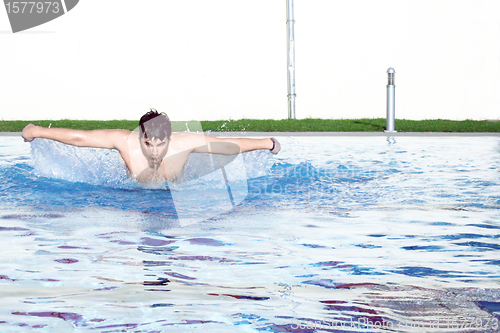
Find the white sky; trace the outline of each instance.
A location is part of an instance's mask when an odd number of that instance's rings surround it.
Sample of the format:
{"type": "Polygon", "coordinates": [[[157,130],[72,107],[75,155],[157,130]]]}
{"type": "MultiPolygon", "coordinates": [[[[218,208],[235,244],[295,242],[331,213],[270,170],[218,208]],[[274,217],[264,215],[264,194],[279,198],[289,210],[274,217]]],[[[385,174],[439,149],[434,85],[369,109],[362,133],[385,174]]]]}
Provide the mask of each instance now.
{"type": "MultiPolygon", "coordinates": [[[[286,2],[274,0],[188,0],[98,1],[82,0],[73,10],[58,19],[22,33],[11,34],[6,11],[0,10],[1,80],[0,119],[137,119],[151,107],[167,112],[172,120],[199,120],[239,118],[282,119],[287,117],[286,36],[286,2]]],[[[332,1],[328,0],[295,0],[297,88],[297,117],[332,118],[385,117],[386,71],[390,66],[396,68],[396,117],[411,119],[439,118],[458,119],[499,119],[500,102],[500,2],[491,0],[377,0],[332,1]]]]}

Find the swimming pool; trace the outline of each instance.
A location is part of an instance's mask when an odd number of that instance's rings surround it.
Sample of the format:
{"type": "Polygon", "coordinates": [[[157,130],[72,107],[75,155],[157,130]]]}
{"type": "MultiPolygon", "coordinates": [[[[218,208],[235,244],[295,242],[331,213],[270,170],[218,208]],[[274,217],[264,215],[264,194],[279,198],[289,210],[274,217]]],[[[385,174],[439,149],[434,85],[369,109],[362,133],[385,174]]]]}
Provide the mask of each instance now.
{"type": "MultiPolygon", "coordinates": [[[[392,145],[383,136],[351,137],[318,137],[280,137],[282,152],[275,156],[267,152],[243,153],[248,189],[248,196],[234,209],[196,223],[181,226],[173,209],[170,190],[142,188],[129,180],[116,152],[73,148],[38,139],[29,145],[17,137],[0,137],[0,247],[0,330],[12,332],[183,332],[201,329],[211,332],[390,332],[493,332],[498,331],[500,311],[500,137],[398,137],[392,145]]],[[[193,189],[208,196],[214,184],[200,182],[193,189]]]]}

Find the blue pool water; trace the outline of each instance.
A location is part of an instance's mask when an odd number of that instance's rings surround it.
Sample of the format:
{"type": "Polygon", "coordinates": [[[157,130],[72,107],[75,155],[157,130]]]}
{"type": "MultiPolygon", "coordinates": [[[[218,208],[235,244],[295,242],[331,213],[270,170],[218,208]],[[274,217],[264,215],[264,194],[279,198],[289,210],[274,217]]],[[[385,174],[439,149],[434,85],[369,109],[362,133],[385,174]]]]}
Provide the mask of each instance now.
{"type": "MultiPolygon", "coordinates": [[[[75,148],[39,139],[28,145],[18,137],[0,137],[0,296],[0,332],[186,332],[198,330],[220,332],[498,332],[500,324],[500,137],[398,137],[392,145],[382,136],[363,137],[281,137],[282,152],[275,156],[267,152],[245,153],[239,181],[248,184],[248,196],[235,208],[188,225],[180,225],[172,199],[178,188],[162,189],[143,188],[127,178],[123,163],[115,151],[75,148]]],[[[193,196],[185,196],[196,217],[204,217],[198,203],[201,197],[212,197],[218,186],[207,179],[190,185],[193,196]]],[[[186,166],[186,173],[196,164],[196,156],[186,166]]]]}

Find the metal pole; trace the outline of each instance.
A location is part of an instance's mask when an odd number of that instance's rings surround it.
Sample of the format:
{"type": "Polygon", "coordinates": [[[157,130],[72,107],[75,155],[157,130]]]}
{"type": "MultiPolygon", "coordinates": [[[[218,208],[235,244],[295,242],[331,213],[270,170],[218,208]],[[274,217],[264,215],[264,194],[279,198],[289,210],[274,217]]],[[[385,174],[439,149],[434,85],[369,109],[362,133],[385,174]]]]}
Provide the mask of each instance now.
{"type": "Polygon", "coordinates": [[[395,127],[395,80],[394,82],[395,76],[395,71],[392,67],[387,70],[388,75],[387,96],[387,109],[386,128],[385,132],[393,133],[396,132],[395,127]]]}
{"type": "Polygon", "coordinates": [[[288,60],[287,64],[288,70],[288,119],[295,119],[295,99],[296,95],[295,90],[295,54],[294,31],[294,23],[293,0],[287,0],[287,18],[288,52],[288,60]]]}

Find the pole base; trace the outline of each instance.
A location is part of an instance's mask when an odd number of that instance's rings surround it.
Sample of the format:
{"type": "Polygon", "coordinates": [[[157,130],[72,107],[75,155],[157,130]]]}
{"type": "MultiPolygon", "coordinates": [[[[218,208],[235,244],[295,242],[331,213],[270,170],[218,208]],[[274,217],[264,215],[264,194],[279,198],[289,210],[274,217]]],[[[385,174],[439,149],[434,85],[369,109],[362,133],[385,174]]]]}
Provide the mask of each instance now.
{"type": "Polygon", "coordinates": [[[395,130],[384,130],[385,133],[397,133],[397,131],[395,130]]]}

